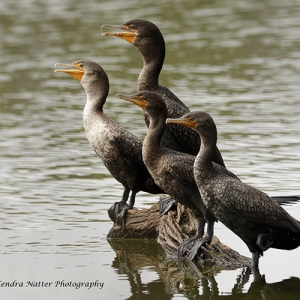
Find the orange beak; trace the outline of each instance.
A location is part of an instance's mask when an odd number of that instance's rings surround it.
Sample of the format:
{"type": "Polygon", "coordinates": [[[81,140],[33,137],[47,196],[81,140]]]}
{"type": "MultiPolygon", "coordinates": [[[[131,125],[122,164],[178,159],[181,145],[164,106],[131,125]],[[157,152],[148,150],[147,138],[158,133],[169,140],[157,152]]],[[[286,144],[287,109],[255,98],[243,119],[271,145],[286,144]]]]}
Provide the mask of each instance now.
{"type": "Polygon", "coordinates": [[[101,31],[103,27],[104,28],[112,28],[124,30],[126,32],[108,32],[102,33],[102,36],[116,36],[121,38],[129,42],[129,43],[133,43],[134,40],[136,35],[137,35],[137,31],[133,29],[130,29],[129,26],[125,25],[113,25],[105,24],[101,26],[101,31]]]}
{"type": "Polygon", "coordinates": [[[167,118],[166,123],[167,124],[178,124],[183,125],[192,129],[194,129],[196,125],[196,122],[193,121],[189,118],[177,118],[173,119],[171,118],[167,118]]]}
{"type": "Polygon", "coordinates": [[[130,95],[130,96],[118,93],[116,96],[118,98],[131,102],[135,104],[143,109],[145,109],[146,105],[147,105],[147,101],[142,97],[144,96],[138,96],[130,95]]]}
{"type": "Polygon", "coordinates": [[[54,67],[61,66],[66,66],[71,68],[73,69],[56,69],[55,72],[62,72],[66,73],[70,75],[79,81],[81,81],[83,76],[85,72],[84,68],[80,66],[80,64],[75,63],[69,64],[59,63],[59,62],[55,64],[54,67]]]}

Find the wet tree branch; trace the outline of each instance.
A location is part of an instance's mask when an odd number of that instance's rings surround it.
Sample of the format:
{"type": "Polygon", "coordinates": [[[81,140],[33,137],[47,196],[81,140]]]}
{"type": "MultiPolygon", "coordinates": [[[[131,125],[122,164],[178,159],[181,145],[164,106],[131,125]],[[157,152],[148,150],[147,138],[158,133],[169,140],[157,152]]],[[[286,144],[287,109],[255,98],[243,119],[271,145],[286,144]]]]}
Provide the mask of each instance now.
{"type": "MultiPolygon", "coordinates": [[[[118,225],[114,224],[108,235],[108,239],[123,238],[146,239],[156,239],[165,251],[168,256],[177,256],[177,249],[181,242],[195,234],[195,227],[196,221],[191,211],[180,204],[176,205],[173,210],[169,211],[168,214],[159,218],[159,202],[148,209],[144,209],[140,210],[136,209],[129,210],[126,219],[126,227],[123,231],[118,225]]],[[[204,247],[202,247],[202,253],[197,257],[197,261],[208,268],[234,269],[244,267],[250,267],[251,263],[250,258],[241,255],[237,252],[226,245],[220,242],[218,238],[214,236],[211,244],[204,247]]]]}

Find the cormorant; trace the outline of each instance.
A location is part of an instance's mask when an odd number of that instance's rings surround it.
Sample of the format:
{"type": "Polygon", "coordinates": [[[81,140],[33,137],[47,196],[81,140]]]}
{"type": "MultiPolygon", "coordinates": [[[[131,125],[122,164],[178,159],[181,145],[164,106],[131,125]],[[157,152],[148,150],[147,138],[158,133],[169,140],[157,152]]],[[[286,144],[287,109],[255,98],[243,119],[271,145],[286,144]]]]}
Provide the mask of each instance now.
{"type": "Polygon", "coordinates": [[[202,143],[194,164],[194,176],[204,204],[214,217],[219,220],[243,240],[246,244],[252,254],[252,267],[258,270],[259,258],[264,252],[270,248],[289,250],[297,248],[300,244],[300,222],[290,215],[273,199],[266,194],[259,190],[238,180],[234,176],[230,176],[218,168],[211,162],[217,142],[217,131],[216,126],[211,116],[204,112],[191,112],[178,119],[167,119],[167,123],[178,124],[184,125],[195,130],[200,136],[202,143]]]}
{"type": "MultiPolygon", "coordinates": [[[[207,209],[203,203],[193,175],[193,168],[195,156],[160,146],[160,141],[164,131],[167,114],[166,106],[161,96],[156,93],[148,91],[141,91],[133,95],[129,96],[117,93],[117,97],[131,102],[141,107],[148,114],[150,122],[148,131],[143,143],[142,154],[144,162],[156,184],[169,195],[178,202],[184,205],[192,210],[198,223],[196,232],[196,236],[185,241],[181,244],[178,250],[178,256],[184,256],[188,249],[191,251],[186,256],[191,260],[194,258],[201,246],[211,242],[213,234],[214,223],[216,219],[207,209]],[[208,224],[207,235],[203,238],[205,225],[206,220],[208,224]]],[[[216,168],[230,176],[234,176],[222,166],[213,163],[216,168]]]]}
{"type": "MultiPolygon", "coordinates": [[[[190,111],[183,102],[166,87],[159,85],[159,77],[165,58],[165,42],[162,34],[156,25],[149,21],[141,19],[133,19],[121,25],[113,25],[105,24],[101,27],[121,29],[124,32],[110,32],[102,33],[103,36],[116,36],[124,39],[134,45],[140,53],[143,59],[143,68],[139,75],[137,89],[139,91],[146,90],[158,93],[163,99],[167,108],[167,116],[170,118],[177,118],[190,111]]],[[[178,151],[195,155],[199,152],[200,140],[198,135],[190,129],[171,125],[166,125],[160,146],[169,148],[178,151]]],[[[224,166],[222,157],[217,147],[213,159],[217,163],[224,166]]],[[[147,126],[149,123],[148,116],[145,115],[147,126]]]]}
{"type": "MultiPolygon", "coordinates": [[[[143,68],[139,76],[137,89],[138,91],[147,90],[156,92],[162,97],[166,105],[168,114],[167,118],[177,118],[189,112],[189,110],[180,99],[167,88],[163,86],[159,85],[159,76],[164,62],[165,54],[165,42],[161,32],[156,25],[149,21],[141,19],[133,19],[121,25],[112,25],[104,24],[101,28],[114,28],[124,30],[121,32],[110,32],[102,33],[103,36],[116,36],[122,38],[135,46],[140,53],[143,59],[143,68]]],[[[197,155],[200,145],[200,140],[197,134],[192,130],[188,130],[183,126],[177,125],[177,127],[171,124],[167,124],[165,128],[161,143],[161,147],[165,147],[182,152],[197,155]]],[[[292,196],[273,196],[272,198],[281,204],[296,202],[300,200],[300,195],[292,196]]],[[[161,215],[167,212],[173,204],[173,199],[167,198],[161,202],[161,207],[160,211],[161,215]]],[[[225,167],[223,159],[217,147],[212,160],[213,161],[225,167]]],[[[149,124],[148,116],[145,115],[146,124],[149,124]]]]}
{"type": "MultiPolygon", "coordinates": [[[[167,117],[172,118],[177,118],[190,111],[185,104],[173,93],[166,87],[159,85],[159,77],[165,58],[165,42],[162,33],[156,25],[149,21],[141,19],[133,19],[121,25],[113,25],[105,24],[100,27],[120,29],[124,32],[110,32],[102,33],[103,36],[117,36],[133,44],[140,53],[143,59],[143,68],[139,75],[137,89],[138,91],[147,90],[158,93],[163,99],[167,108],[167,117]]],[[[198,135],[192,130],[183,126],[174,126],[172,124],[165,126],[161,142],[161,146],[178,151],[195,155],[199,152],[200,140],[198,135]]],[[[160,215],[167,213],[174,203],[173,199],[166,198],[160,202],[160,215]]],[[[222,156],[218,148],[216,148],[213,161],[223,166],[225,166],[222,156]]],[[[146,124],[149,126],[149,117],[144,114],[146,124]]]]}
{"type": "Polygon", "coordinates": [[[134,135],[126,130],[120,125],[103,113],[103,109],[109,90],[109,80],[107,75],[103,68],[96,63],[88,60],[82,60],[69,64],[64,64],[58,63],[55,65],[71,67],[68,69],[56,69],[55,72],[63,72],[68,74],[80,81],[87,94],[87,101],[84,108],[83,117],[83,122],[87,138],[92,147],[105,166],[114,177],[118,181],[124,186],[124,190],[122,198],[120,202],[114,204],[108,211],[110,218],[124,229],[126,212],[134,206],[136,193],[143,191],[154,194],[165,193],[154,182],[143,162],[142,157],[142,142],[134,135]],[[131,195],[128,205],[127,201],[131,190],[131,195]]]}

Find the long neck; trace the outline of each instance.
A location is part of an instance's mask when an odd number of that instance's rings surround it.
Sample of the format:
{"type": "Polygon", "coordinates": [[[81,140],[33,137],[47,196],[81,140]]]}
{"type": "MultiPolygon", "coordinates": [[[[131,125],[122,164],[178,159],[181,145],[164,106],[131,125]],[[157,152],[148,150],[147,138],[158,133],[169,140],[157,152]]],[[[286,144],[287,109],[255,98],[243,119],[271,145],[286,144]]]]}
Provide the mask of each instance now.
{"type": "Polygon", "coordinates": [[[149,48],[145,43],[145,47],[140,47],[138,49],[142,56],[143,60],[143,68],[139,75],[138,82],[138,90],[151,90],[158,86],[159,77],[163,64],[165,56],[165,45],[163,40],[159,44],[156,40],[149,48]]]}
{"type": "Polygon", "coordinates": [[[210,173],[214,172],[214,168],[212,164],[213,157],[216,150],[217,135],[216,130],[214,127],[212,131],[205,132],[201,132],[200,135],[201,143],[200,150],[196,158],[195,163],[195,168],[198,172],[199,176],[203,177],[203,178],[207,177],[210,173]]]}
{"type": "Polygon", "coordinates": [[[152,162],[155,158],[156,155],[161,151],[160,142],[163,135],[164,129],[165,127],[166,113],[162,111],[158,112],[160,113],[156,112],[156,115],[150,115],[150,122],[148,131],[143,143],[143,158],[145,161],[152,162]]]}
{"type": "Polygon", "coordinates": [[[87,95],[87,100],[86,107],[95,111],[99,111],[101,112],[103,111],[103,107],[105,103],[108,93],[109,89],[109,85],[107,81],[107,83],[103,83],[98,81],[91,81],[86,83],[82,83],[87,95]]]}

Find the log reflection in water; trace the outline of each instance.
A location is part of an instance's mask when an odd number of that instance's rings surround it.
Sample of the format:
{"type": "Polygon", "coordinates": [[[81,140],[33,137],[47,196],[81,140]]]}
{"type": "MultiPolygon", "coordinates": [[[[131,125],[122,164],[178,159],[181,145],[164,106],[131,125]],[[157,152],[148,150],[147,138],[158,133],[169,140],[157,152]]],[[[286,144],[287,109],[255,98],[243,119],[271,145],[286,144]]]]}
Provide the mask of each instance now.
{"type": "MultiPolygon", "coordinates": [[[[191,210],[178,203],[174,205],[174,209],[170,211],[159,219],[159,202],[148,209],[136,210],[138,209],[129,210],[126,219],[126,229],[122,230],[118,225],[114,224],[109,233],[107,238],[126,238],[149,239],[157,239],[158,242],[169,256],[177,256],[177,249],[182,242],[188,238],[195,235],[195,227],[196,221],[191,210]]],[[[243,256],[228,246],[220,242],[216,236],[213,236],[212,242],[201,248],[201,253],[197,254],[196,259],[206,270],[232,270],[244,267],[250,267],[251,263],[250,258],[243,256]]]]}
{"type": "Polygon", "coordinates": [[[149,299],[172,299],[174,294],[181,294],[187,297],[202,296],[213,296],[213,299],[219,299],[223,298],[235,300],[239,299],[252,300],[277,300],[285,298],[292,300],[299,300],[300,288],[300,278],[293,277],[274,283],[267,283],[264,277],[258,282],[253,281],[247,291],[246,286],[251,280],[252,275],[251,268],[241,268],[241,271],[236,278],[231,290],[231,294],[223,294],[219,288],[218,276],[222,271],[214,269],[204,269],[201,265],[185,260],[178,260],[167,256],[162,248],[156,241],[121,239],[112,239],[108,242],[117,255],[111,265],[118,274],[126,275],[131,289],[132,295],[129,299],[136,299],[137,295],[149,296],[149,299]],[[151,273],[155,272],[159,278],[154,280],[143,280],[148,269],[151,273]]]}

